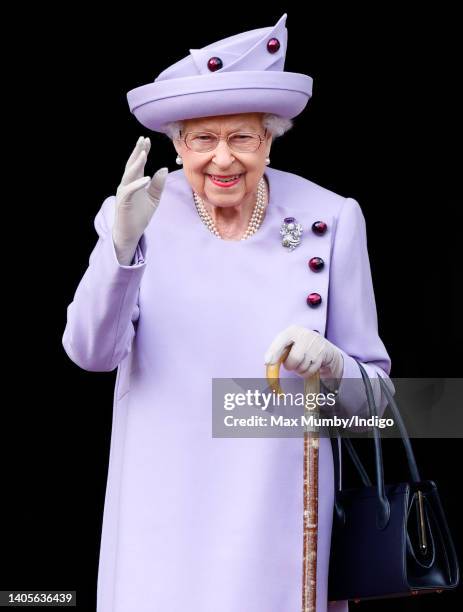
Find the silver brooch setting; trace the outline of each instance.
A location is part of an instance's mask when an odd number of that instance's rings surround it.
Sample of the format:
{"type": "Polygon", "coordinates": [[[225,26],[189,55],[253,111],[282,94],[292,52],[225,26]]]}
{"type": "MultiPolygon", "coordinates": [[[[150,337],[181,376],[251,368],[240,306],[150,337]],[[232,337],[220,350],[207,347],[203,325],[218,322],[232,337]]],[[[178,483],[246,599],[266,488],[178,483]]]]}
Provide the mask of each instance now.
{"type": "Polygon", "coordinates": [[[280,229],[280,234],[282,237],[282,246],[286,248],[290,251],[294,250],[301,242],[301,238],[303,231],[302,225],[296,222],[296,219],[293,217],[286,217],[283,222],[280,229]]]}

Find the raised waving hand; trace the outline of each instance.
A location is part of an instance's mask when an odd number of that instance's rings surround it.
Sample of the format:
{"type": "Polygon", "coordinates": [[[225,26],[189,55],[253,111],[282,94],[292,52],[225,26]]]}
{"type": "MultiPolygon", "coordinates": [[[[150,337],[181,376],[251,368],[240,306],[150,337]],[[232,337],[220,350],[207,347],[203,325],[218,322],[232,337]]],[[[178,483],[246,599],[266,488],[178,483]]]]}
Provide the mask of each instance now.
{"type": "Polygon", "coordinates": [[[124,173],[116,194],[115,216],[112,234],[117,258],[122,265],[130,265],[132,261],[137,245],[159,204],[169,170],[165,167],[158,170],[152,178],[144,175],[144,170],[151,144],[149,138],[140,137],[126,164],[124,173]]]}

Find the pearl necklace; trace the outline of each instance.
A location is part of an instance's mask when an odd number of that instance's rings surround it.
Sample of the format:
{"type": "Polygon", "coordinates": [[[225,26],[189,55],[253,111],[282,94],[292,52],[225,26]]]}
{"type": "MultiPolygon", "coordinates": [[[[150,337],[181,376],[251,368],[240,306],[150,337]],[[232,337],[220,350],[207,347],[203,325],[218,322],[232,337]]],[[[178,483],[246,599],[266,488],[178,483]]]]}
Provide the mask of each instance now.
{"type": "MultiPolygon", "coordinates": [[[[266,187],[264,178],[262,177],[259,182],[258,187],[256,203],[250,220],[247,228],[240,240],[245,240],[257,232],[262,222],[264,210],[265,210],[265,201],[266,187]]],[[[193,191],[193,195],[197,211],[201,219],[208,229],[218,238],[222,238],[212,218],[205,208],[203,201],[197,193],[193,191]]]]}

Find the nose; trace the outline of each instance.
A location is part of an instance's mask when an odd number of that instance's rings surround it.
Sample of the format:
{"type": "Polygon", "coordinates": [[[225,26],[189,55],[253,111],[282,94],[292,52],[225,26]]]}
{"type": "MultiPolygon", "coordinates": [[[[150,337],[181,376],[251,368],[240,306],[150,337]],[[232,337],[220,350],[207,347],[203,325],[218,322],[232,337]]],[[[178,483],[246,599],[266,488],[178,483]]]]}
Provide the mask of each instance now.
{"type": "Polygon", "coordinates": [[[235,159],[233,153],[229,147],[227,142],[225,139],[221,139],[217,145],[216,149],[214,151],[214,161],[216,165],[222,167],[226,167],[230,165],[235,159]]]}

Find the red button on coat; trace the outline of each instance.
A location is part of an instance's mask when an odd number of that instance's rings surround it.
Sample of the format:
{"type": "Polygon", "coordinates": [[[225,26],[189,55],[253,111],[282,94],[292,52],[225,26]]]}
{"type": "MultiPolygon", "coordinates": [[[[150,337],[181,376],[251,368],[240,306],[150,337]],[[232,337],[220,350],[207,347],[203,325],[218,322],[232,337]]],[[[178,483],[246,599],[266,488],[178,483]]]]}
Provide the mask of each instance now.
{"type": "Polygon", "coordinates": [[[307,304],[312,307],[315,307],[319,305],[322,301],[320,294],[316,293],[312,293],[307,296],[307,304]]]}
{"type": "Polygon", "coordinates": [[[312,271],[317,272],[323,269],[324,265],[324,261],[322,258],[318,257],[314,257],[309,260],[308,264],[310,268],[312,271]]]}
{"type": "Polygon", "coordinates": [[[321,221],[317,221],[312,224],[312,230],[315,234],[319,235],[323,235],[326,231],[327,229],[327,225],[325,222],[321,221]]]}

